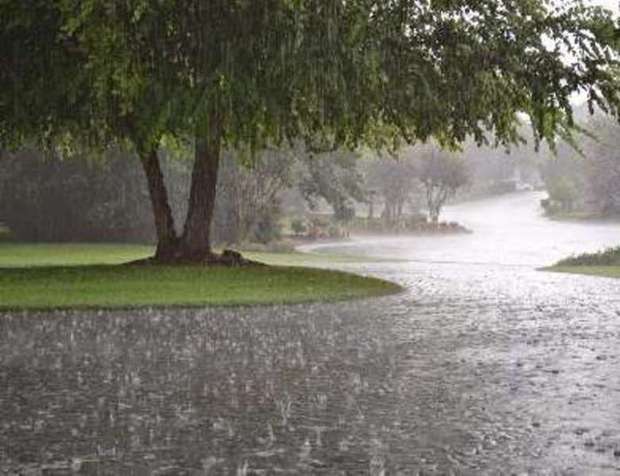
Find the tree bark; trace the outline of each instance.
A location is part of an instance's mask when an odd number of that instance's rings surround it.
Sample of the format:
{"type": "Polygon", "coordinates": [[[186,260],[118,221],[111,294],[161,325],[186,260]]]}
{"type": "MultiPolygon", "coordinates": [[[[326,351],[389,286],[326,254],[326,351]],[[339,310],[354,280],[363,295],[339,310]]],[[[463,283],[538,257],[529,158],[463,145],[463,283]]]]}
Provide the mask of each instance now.
{"type": "Polygon", "coordinates": [[[155,259],[159,261],[168,261],[173,260],[177,252],[178,238],[175,229],[173,216],[169,203],[167,192],[156,148],[152,148],[147,151],[140,154],[141,163],[147,180],[150,198],[154,216],[155,225],[157,236],[157,246],[155,259]]]}
{"type": "Polygon", "coordinates": [[[209,127],[209,131],[206,137],[197,138],[195,146],[195,159],[193,168],[187,216],[180,246],[180,254],[184,260],[195,262],[209,260],[213,257],[211,249],[210,234],[215,202],[221,143],[221,135],[218,124],[214,120],[209,127]]]}

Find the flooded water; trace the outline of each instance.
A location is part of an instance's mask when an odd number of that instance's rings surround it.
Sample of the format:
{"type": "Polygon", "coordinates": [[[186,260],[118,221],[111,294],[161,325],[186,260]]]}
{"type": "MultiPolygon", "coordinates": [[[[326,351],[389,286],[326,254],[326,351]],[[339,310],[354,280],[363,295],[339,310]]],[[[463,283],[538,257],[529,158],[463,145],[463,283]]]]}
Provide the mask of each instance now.
{"type": "Polygon", "coordinates": [[[536,193],[526,193],[452,207],[445,215],[475,230],[471,235],[431,238],[365,239],[337,245],[337,251],[400,259],[348,267],[356,270],[400,281],[408,290],[396,296],[341,304],[179,311],[27,313],[0,315],[0,473],[15,474],[286,474],[618,474],[620,468],[620,280],[547,273],[534,270],[570,253],[597,249],[620,241],[620,225],[551,222],[539,215],[536,193]]]}

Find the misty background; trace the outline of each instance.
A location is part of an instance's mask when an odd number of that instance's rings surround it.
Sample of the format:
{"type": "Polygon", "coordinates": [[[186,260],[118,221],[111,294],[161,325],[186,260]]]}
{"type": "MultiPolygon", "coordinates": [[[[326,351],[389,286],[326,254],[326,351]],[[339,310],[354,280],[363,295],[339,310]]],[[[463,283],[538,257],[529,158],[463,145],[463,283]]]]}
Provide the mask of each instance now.
{"type": "MultiPolygon", "coordinates": [[[[374,152],[370,150],[312,153],[300,146],[263,150],[253,155],[236,151],[226,151],[220,171],[213,238],[217,244],[244,247],[292,248],[295,240],[347,238],[350,234],[468,232],[461,224],[442,220],[443,205],[523,190],[546,190],[547,196],[540,201],[540,210],[554,218],[612,218],[620,215],[620,130],[615,121],[601,114],[590,115],[584,104],[576,110],[576,120],[584,129],[569,141],[558,140],[555,151],[543,143],[537,151],[528,126],[520,131],[526,142],[509,150],[467,142],[460,150],[446,151],[433,144],[420,144],[399,150],[396,154],[374,152]]],[[[137,157],[115,149],[94,160],[66,159],[60,156],[44,156],[33,149],[24,149],[0,160],[0,219],[3,239],[30,241],[90,241],[153,242],[155,238],[145,181],[137,157]]],[[[161,156],[173,210],[179,224],[183,215],[191,172],[190,147],[186,150],[163,151],[161,156]]]]}

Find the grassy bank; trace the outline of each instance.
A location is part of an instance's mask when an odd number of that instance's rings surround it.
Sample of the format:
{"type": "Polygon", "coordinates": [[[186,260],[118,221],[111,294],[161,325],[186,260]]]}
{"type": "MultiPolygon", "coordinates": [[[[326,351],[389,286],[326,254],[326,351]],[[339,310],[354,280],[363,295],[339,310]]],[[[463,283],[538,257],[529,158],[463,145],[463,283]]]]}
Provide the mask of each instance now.
{"type": "Polygon", "coordinates": [[[620,278],[620,247],[615,248],[611,248],[595,253],[586,253],[561,260],[553,266],[545,269],[549,271],[589,275],[616,278],[620,278]]]}
{"type": "Polygon", "coordinates": [[[620,278],[620,266],[561,266],[555,265],[545,270],[556,272],[568,273],[615,278],[620,278]]]}
{"type": "MultiPolygon", "coordinates": [[[[153,267],[113,266],[118,264],[148,256],[152,253],[152,247],[133,245],[102,245],[74,244],[62,245],[0,244],[0,309],[115,308],[163,306],[239,305],[330,301],[390,294],[401,290],[399,286],[382,280],[345,273],[299,266],[326,266],[334,257],[296,253],[275,254],[269,253],[252,253],[247,256],[275,266],[244,268],[208,268],[197,266],[161,266],[153,267]]],[[[340,257],[341,262],[353,261],[351,257],[340,257]]]]}

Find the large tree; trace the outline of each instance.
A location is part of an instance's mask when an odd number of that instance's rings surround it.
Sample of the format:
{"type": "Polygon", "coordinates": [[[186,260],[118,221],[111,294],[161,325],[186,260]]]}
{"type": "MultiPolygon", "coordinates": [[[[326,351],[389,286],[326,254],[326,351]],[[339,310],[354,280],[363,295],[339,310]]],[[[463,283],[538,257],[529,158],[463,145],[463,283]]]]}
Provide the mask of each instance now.
{"type": "Polygon", "coordinates": [[[518,142],[520,114],[529,115],[537,139],[553,139],[560,130],[572,127],[570,97],[576,91],[586,92],[591,103],[615,114],[618,108],[618,86],[610,71],[616,60],[609,50],[616,34],[610,13],[572,1],[557,6],[544,0],[120,0],[10,0],[0,3],[2,18],[18,9],[22,19],[2,25],[1,99],[27,114],[1,113],[0,134],[13,140],[46,130],[32,127],[26,120],[42,102],[46,121],[35,121],[63,131],[77,122],[99,139],[131,143],[141,158],[147,176],[159,239],[157,259],[211,261],[210,229],[221,151],[241,147],[253,150],[302,137],[313,150],[365,144],[381,148],[435,137],[442,145],[454,145],[472,136],[480,143],[491,134],[498,143],[518,142]],[[195,157],[186,221],[179,237],[172,221],[157,154],[163,138],[193,139],[195,157]],[[62,72],[76,87],[50,86],[29,71],[33,62],[38,72],[62,72]],[[60,105],[45,100],[49,92],[55,101],[72,98],[74,107],[59,112],[60,105]],[[32,42],[38,46],[33,59],[26,53],[32,42]],[[12,100],[10,91],[25,92],[12,100]],[[27,9],[31,4],[47,14],[27,9]],[[53,54],[63,59],[59,63],[49,57],[53,54]]]}
{"type": "Polygon", "coordinates": [[[146,174],[158,238],[157,257],[164,259],[172,256],[177,244],[176,233],[157,152],[163,137],[179,130],[182,124],[183,78],[180,67],[172,59],[167,63],[160,63],[159,59],[169,57],[172,49],[168,34],[173,23],[171,5],[155,2],[157,9],[147,8],[144,15],[139,15],[139,2],[85,2],[36,0],[18,1],[8,0],[0,3],[0,16],[3,20],[0,41],[0,147],[15,148],[31,142],[53,155],[86,155],[85,151],[99,153],[118,145],[129,147],[137,153],[146,174]]]}

